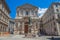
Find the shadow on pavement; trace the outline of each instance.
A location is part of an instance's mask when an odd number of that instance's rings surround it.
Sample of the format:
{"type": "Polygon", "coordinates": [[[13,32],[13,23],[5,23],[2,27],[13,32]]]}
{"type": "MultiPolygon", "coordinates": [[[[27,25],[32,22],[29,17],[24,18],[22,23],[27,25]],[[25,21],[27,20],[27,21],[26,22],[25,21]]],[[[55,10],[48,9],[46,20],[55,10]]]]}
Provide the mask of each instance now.
{"type": "Polygon", "coordinates": [[[56,38],[52,37],[51,38],[47,38],[47,39],[54,40],[60,40],[60,38],[56,38]]]}

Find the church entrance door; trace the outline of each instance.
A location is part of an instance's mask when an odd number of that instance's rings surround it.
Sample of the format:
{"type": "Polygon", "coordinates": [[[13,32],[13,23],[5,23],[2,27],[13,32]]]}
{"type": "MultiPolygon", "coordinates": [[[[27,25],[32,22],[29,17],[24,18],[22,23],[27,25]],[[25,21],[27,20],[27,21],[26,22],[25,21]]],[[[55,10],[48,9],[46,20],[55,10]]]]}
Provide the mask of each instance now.
{"type": "Polygon", "coordinates": [[[25,22],[24,33],[28,33],[28,24],[26,23],[25,22]]]}

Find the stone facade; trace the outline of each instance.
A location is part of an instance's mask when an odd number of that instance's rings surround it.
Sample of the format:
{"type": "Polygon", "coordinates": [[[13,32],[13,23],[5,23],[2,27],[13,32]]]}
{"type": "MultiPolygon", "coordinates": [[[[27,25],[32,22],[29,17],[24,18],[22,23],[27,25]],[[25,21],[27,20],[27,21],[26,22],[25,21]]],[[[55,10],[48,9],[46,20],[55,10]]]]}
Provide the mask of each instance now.
{"type": "Polygon", "coordinates": [[[8,27],[9,19],[9,15],[10,11],[6,3],[5,4],[5,0],[0,0],[0,35],[8,33],[8,27]]]}
{"type": "Polygon", "coordinates": [[[49,35],[60,35],[60,3],[59,2],[57,3],[52,3],[51,6],[50,6],[42,17],[43,29],[44,29],[46,34],[49,35]]]}
{"type": "Polygon", "coordinates": [[[37,20],[39,20],[38,13],[38,8],[32,5],[28,4],[24,4],[24,5],[17,7],[17,11],[15,20],[16,24],[15,22],[16,28],[15,29],[15,33],[20,34],[29,34],[29,33],[33,34],[37,34],[38,32],[39,25],[39,21],[37,20]]]}
{"type": "Polygon", "coordinates": [[[9,25],[8,26],[9,32],[10,34],[14,34],[14,33],[15,21],[14,19],[10,19],[9,21],[9,25]]]}

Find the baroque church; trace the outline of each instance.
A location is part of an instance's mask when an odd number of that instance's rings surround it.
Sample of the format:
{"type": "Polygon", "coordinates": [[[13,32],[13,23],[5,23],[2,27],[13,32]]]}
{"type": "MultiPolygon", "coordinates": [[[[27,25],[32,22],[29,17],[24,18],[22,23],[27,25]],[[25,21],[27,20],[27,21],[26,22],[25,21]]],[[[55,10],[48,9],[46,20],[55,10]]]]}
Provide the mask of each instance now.
{"type": "Polygon", "coordinates": [[[30,4],[25,4],[21,6],[19,6],[17,7],[16,12],[15,24],[14,33],[17,34],[35,34],[36,35],[38,33],[40,21],[39,23],[38,10],[38,8],[37,7],[30,4]]]}

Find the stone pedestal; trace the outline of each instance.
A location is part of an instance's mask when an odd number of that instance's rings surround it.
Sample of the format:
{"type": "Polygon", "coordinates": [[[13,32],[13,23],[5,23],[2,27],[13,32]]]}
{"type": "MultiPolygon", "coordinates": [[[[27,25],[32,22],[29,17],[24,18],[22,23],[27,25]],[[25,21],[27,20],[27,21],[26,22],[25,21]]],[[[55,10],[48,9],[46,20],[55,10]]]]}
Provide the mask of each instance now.
{"type": "Polygon", "coordinates": [[[28,33],[26,37],[30,38],[33,37],[31,33],[28,33]]]}

